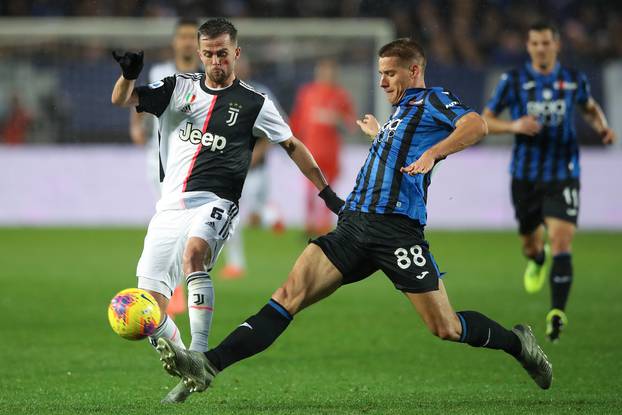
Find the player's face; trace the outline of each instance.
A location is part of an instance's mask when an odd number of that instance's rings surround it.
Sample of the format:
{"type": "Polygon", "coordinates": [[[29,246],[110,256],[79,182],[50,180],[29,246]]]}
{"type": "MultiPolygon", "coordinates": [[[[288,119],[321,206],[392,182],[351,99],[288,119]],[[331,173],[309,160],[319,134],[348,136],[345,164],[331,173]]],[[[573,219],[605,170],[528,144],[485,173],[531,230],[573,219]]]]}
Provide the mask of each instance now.
{"type": "Polygon", "coordinates": [[[240,55],[240,48],[230,38],[229,34],[224,34],[214,38],[209,38],[202,35],[199,40],[199,56],[205,68],[205,72],[209,82],[213,84],[217,87],[227,86],[235,77],[234,71],[236,62],[240,55]]]}
{"type": "Polygon", "coordinates": [[[187,60],[194,58],[196,49],[196,39],[197,27],[190,24],[185,24],[177,27],[173,40],[172,45],[175,55],[187,60]]]}
{"type": "Polygon", "coordinates": [[[409,66],[397,57],[379,57],[380,86],[384,91],[389,102],[393,105],[399,103],[404,94],[407,89],[415,86],[416,75],[419,70],[419,66],[415,64],[409,66]]]}
{"type": "Polygon", "coordinates": [[[559,49],[559,41],[551,30],[541,30],[543,31],[530,30],[528,34],[527,46],[527,50],[534,65],[542,69],[550,68],[556,61],[559,49]]]}

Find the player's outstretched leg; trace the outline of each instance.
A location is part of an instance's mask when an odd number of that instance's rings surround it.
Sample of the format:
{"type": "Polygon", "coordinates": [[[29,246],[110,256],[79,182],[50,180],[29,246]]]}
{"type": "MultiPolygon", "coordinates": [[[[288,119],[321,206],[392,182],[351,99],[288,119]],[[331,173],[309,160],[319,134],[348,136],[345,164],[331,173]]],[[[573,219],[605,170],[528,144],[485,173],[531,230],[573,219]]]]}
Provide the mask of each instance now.
{"type": "Polygon", "coordinates": [[[341,285],[342,275],[328,259],[318,246],[310,244],[298,259],[287,280],[273,295],[272,299],[256,314],[250,317],[235,329],[215,348],[201,355],[195,352],[182,350],[164,339],[157,344],[166,371],[185,380],[192,391],[201,391],[208,387],[216,374],[234,363],[259,353],[269,347],[288,327],[295,313],[331,294],[341,285]]]}
{"type": "Polygon", "coordinates": [[[164,338],[158,340],[156,348],[160,354],[163,366],[167,372],[173,376],[181,377],[190,392],[202,392],[208,387],[218,372],[210,363],[202,352],[187,350],[179,347],[169,340],[164,338]]]}
{"type": "Polygon", "coordinates": [[[432,333],[444,340],[465,343],[473,347],[479,347],[504,351],[518,360],[541,388],[550,388],[552,377],[552,368],[546,357],[535,341],[535,338],[529,329],[525,329],[521,326],[517,326],[512,330],[507,330],[495,321],[476,311],[464,311],[454,312],[449,302],[443,282],[439,280],[438,290],[421,293],[406,293],[420,315],[432,333]]]}
{"type": "Polygon", "coordinates": [[[512,330],[520,340],[521,344],[521,353],[517,359],[536,383],[539,386],[543,389],[547,389],[551,387],[553,373],[551,364],[546,355],[538,345],[535,337],[529,326],[525,325],[516,325],[512,330]]]}
{"type": "Polygon", "coordinates": [[[459,341],[474,347],[480,347],[503,350],[517,359],[536,383],[541,389],[548,389],[552,381],[552,367],[547,357],[539,346],[529,326],[525,325],[516,325],[511,331],[504,328],[496,322],[480,313],[473,311],[461,311],[456,313],[459,318],[462,328],[459,341]]]}

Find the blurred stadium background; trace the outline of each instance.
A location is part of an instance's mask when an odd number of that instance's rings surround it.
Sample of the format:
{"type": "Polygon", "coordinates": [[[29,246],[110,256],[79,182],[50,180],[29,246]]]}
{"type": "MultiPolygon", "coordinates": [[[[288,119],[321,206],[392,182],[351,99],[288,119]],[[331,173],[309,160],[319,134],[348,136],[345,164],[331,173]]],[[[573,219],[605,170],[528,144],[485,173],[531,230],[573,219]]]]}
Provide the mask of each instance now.
{"type": "MultiPolygon", "coordinates": [[[[112,48],[145,48],[147,66],[170,57],[170,39],[177,16],[228,15],[239,25],[243,52],[252,64],[252,79],[269,86],[288,114],[298,88],[313,77],[313,63],[325,55],[339,58],[341,84],[351,93],[358,114],[373,112],[383,119],[390,111],[376,83],[375,53],[379,45],[396,36],[414,36],[424,42],[429,55],[427,84],[446,86],[477,111],[482,109],[502,71],[525,61],[524,29],[539,16],[553,19],[561,27],[563,46],[562,61],[587,72],[595,98],[601,103],[616,132],[622,131],[622,48],[617,40],[622,33],[622,7],[603,2],[561,1],[552,0],[539,2],[458,0],[452,1],[213,1],[207,5],[197,1],[32,1],[0,1],[0,164],[1,182],[0,225],[145,224],[152,215],[154,196],[144,173],[144,151],[130,145],[127,111],[109,105],[110,90],[120,70],[110,56],[112,48]]],[[[431,193],[431,227],[515,228],[509,202],[507,168],[512,137],[493,136],[485,140],[478,148],[453,158],[457,160],[439,169],[431,193]],[[474,174],[459,174],[466,169],[474,174]]],[[[602,176],[622,178],[622,144],[603,149],[596,134],[579,118],[579,135],[583,148],[583,185],[581,223],[584,228],[622,228],[622,194],[608,191],[609,182],[602,176]]],[[[270,166],[274,183],[270,198],[282,211],[288,224],[298,226],[303,222],[302,179],[292,170],[281,151],[275,151],[270,166]]],[[[347,148],[342,154],[343,170],[337,188],[346,194],[368,144],[361,134],[346,135],[347,148]]],[[[139,80],[145,82],[147,68],[139,80]]]]}
{"type": "MultiPolygon", "coordinates": [[[[146,66],[170,57],[170,37],[178,17],[229,16],[239,28],[242,51],[252,63],[253,79],[270,87],[287,113],[291,110],[297,88],[312,78],[313,63],[326,55],[338,58],[341,83],[352,95],[359,115],[372,111],[383,119],[390,110],[377,86],[376,51],[380,45],[397,36],[413,36],[422,41],[428,53],[427,85],[443,85],[480,112],[503,70],[525,62],[524,33],[529,24],[542,17],[558,22],[562,36],[562,61],[587,72],[594,93],[619,137],[622,131],[622,5],[609,1],[549,0],[530,2],[515,0],[313,0],[144,0],[0,0],[0,259],[0,283],[5,293],[0,308],[7,319],[0,327],[5,353],[1,362],[0,413],[112,413],[115,399],[130,413],[179,413],[157,407],[152,384],[136,385],[136,378],[153,379],[161,395],[172,381],[163,377],[148,347],[117,341],[106,326],[104,307],[114,292],[134,283],[133,274],[148,221],[154,210],[155,195],[146,174],[146,149],[131,145],[128,130],[129,112],[110,105],[111,88],[120,71],[109,52],[114,48],[146,49],[146,66]]],[[[614,323],[621,315],[619,274],[622,243],[622,143],[604,149],[596,135],[579,119],[583,174],[577,254],[575,317],[564,349],[547,350],[557,367],[559,387],[544,398],[516,368],[511,381],[472,366],[509,365],[502,357],[440,344],[427,335],[412,313],[383,279],[369,280],[308,313],[321,319],[300,317],[301,327],[270,351],[266,360],[254,359],[224,377],[210,403],[217,413],[441,413],[553,413],[579,409],[586,413],[621,413],[619,333],[614,323]],[[417,345],[405,356],[417,366],[414,375],[401,364],[377,356],[404,353],[402,342],[417,345]],[[327,343],[331,362],[328,370],[315,373],[324,364],[327,343]],[[287,389],[272,379],[291,377],[287,389]],[[404,401],[403,389],[411,390],[413,402],[404,401]],[[356,333],[363,326],[371,338],[356,333]]],[[[480,305],[508,325],[524,318],[543,334],[546,293],[535,300],[522,294],[520,277],[523,265],[510,202],[508,169],[512,137],[493,136],[439,167],[430,190],[429,236],[436,256],[459,279],[451,280],[455,304],[480,305]]],[[[238,282],[217,282],[218,307],[212,344],[267,299],[305,243],[296,230],[304,223],[303,179],[278,147],[268,155],[271,180],[270,200],[281,212],[290,231],[279,239],[267,231],[248,231],[249,278],[238,282]]],[[[349,132],[342,155],[342,173],[335,187],[342,196],[349,190],[370,143],[361,135],[349,132]]],[[[206,413],[199,408],[187,407],[185,413],[206,413]]]]}

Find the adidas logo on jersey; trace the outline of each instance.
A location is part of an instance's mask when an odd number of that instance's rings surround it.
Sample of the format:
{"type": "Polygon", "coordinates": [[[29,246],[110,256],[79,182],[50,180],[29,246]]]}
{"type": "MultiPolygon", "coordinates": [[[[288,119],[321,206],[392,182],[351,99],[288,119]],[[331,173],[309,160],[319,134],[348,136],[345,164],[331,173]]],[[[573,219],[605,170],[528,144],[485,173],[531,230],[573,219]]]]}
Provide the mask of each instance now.
{"type": "Polygon", "coordinates": [[[180,109],[180,111],[186,113],[190,113],[191,111],[191,106],[192,105],[188,104],[186,105],[180,109]]]}
{"type": "Polygon", "coordinates": [[[215,151],[222,150],[226,145],[227,141],[225,137],[208,132],[202,133],[202,131],[198,129],[194,129],[192,123],[188,122],[183,130],[179,130],[179,138],[183,141],[188,141],[192,144],[196,145],[201,144],[211,151],[215,151]]]}

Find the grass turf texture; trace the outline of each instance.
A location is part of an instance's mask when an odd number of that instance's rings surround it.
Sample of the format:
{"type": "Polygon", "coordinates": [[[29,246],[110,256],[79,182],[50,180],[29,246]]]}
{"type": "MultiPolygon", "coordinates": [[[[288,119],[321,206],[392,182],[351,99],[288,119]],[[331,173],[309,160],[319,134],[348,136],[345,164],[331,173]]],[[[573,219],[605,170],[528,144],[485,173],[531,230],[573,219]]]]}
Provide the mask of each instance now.
{"type": "MultiPolygon", "coordinates": [[[[179,406],[161,406],[158,401],[177,381],[164,373],[154,352],[146,342],[130,342],[117,337],[108,326],[105,308],[115,292],[135,285],[134,272],[145,230],[1,229],[0,234],[1,275],[0,384],[0,414],[237,414],[434,413],[487,414],[564,413],[601,414],[622,412],[620,373],[622,369],[620,318],[622,310],[620,276],[622,233],[577,233],[574,262],[576,278],[569,306],[570,323],[559,344],[542,344],[554,364],[555,376],[551,391],[541,391],[516,362],[502,352],[478,349],[442,341],[431,336],[405,298],[380,274],[337,291],[332,297],[299,314],[284,335],[265,353],[233,366],[217,377],[214,387],[179,406]]],[[[523,262],[515,233],[451,232],[428,232],[428,239],[441,269],[448,273],[444,279],[455,310],[477,309],[508,327],[518,322],[529,322],[540,340],[544,339],[544,318],[548,309],[548,289],[530,297],[522,289],[523,262]]],[[[306,243],[298,232],[288,232],[279,237],[263,231],[246,231],[246,242],[250,276],[236,281],[220,280],[215,271],[216,303],[211,345],[216,345],[233,328],[264,305],[306,243]]],[[[187,318],[177,320],[189,345],[187,318]]]]}

